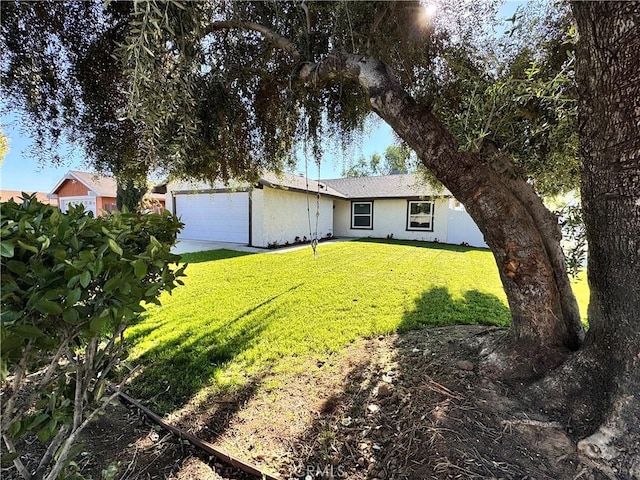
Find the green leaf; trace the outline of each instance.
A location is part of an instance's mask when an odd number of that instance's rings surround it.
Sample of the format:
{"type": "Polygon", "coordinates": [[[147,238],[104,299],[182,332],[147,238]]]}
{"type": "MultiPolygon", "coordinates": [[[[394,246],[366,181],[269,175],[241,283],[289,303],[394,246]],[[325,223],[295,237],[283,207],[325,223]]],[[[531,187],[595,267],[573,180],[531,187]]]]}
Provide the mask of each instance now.
{"type": "Polygon", "coordinates": [[[6,241],[2,241],[1,243],[0,241],[0,256],[4,257],[11,258],[14,256],[14,245],[10,242],[6,241]]]}
{"type": "Polygon", "coordinates": [[[33,306],[39,311],[44,314],[58,314],[62,313],[62,308],[60,304],[56,302],[49,300],[42,300],[38,302],[33,306]]]}
{"type": "Polygon", "coordinates": [[[111,293],[116,290],[120,282],[120,278],[116,277],[114,277],[110,279],[104,284],[104,291],[107,293],[111,293]]]}
{"type": "Polygon", "coordinates": [[[34,246],[25,244],[25,243],[20,240],[18,240],[18,244],[24,249],[32,252],[36,254],[38,253],[38,248],[34,246]]]}
{"type": "Polygon", "coordinates": [[[68,281],[66,286],[71,289],[72,288],[78,283],[81,276],[81,274],[79,274],[72,276],[68,281]]]}
{"type": "Polygon", "coordinates": [[[0,382],[4,382],[5,381],[9,374],[7,361],[4,359],[0,359],[0,382]]]}
{"type": "Polygon", "coordinates": [[[7,432],[11,437],[17,438],[22,426],[21,420],[19,419],[11,425],[7,432]]]}
{"type": "Polygon", "coordinates": [[[120,256],[124,255],[123,254],[123,251],[121,247],[111,238],[107,238],[107,242],[109,246],[109,247],[112,251],[120,256]]]}
{"type": "Polygon", "coordinates": [[[34,419],[29,425],[28,429],[33,429],[48,419],[49,419],[49,414],[45,413],[40,413],[42,414],[37,415],[34,419]]]}
{"type": "Polygon", "coordinates": [[[145,292],[145,297],[153,296],[156,295],[161,286],[159,283],[153,283],[145,292]]]}
{"type": "Polygon", "coordinates": [[[82,287],[86,288],[89,284],[91,280],[91,274],[89,271],[85,271],[81,274],[80,275],[79,280],[82,287]]]}
{"type": "Polygon", "coordinates": [[[27,338],[40,338],[46,336],[44,332],[36,326],[30,325],[16,325],[11,327],[11,332],[16,335],[20,337],[27,338]]]}
{"type": "Polygon", "coordinates": [[[66,305],[70,307],[80,300],[82,294],[82,290],[78,287],[69,292],[67,296],[66,303],[66,305]]]}
{"type": "Polygon", "coordinates": [[[66,308],[63,312],[62,316],[64,321],[67,323],[72,324],[76,324],[80,318],[79,315],[78,311],[74,308],[66,308]]]}
{"type": "Polygon", "coordinates": [[[50,247],[51,242],[51,238],[42,236],[38,238],[38,241],[41,243],[40,250],[43,251],[50,247]]]}
{"type": "Polygon", "coordinates": [[[136,278],[140,280],[147,274],[147,263],[141,260],[137,260],[139,261],[134,262],[134,270],[136,278]]]}
{"type": "Polygon", "coordinates": [[[9,463],[13,462],[17,457],[18,459],[19,453],[17,452],[13,453],[1,454],[0,461],[3,463],[9,463]]]}
{"type": "Polygon", "coordinates": [[[90,325],[89,327],[91,332],[95,334],[100,332],[108,325],[109,321],[110,320],[108,316],[100,316],[102,317],[95,318],[91,320],[90,325]]]}
{"type": "Polygon", "coordinates": [[[18,319],[22,317],[24,313],[19,311],[9,310],[2,310],[0,313],[0,320],[3,324],[7,324],[13,322],[18,319]]]}
{"type": "Polygon", "coordinates": [[[94,401],[100,400],[104,394],[105,386],[106,385],[104,381],[101,381],[98,385],[95,392],[94,393],[94,401]]]}
{"type": "Polygon", "coordinates": [[[48,440],[53,437],[56,432],[57,425],[57,421],[55,419],[51,419],[45,427],[36,433],[37,438],[41,441],[44,442],[48,440]]]}

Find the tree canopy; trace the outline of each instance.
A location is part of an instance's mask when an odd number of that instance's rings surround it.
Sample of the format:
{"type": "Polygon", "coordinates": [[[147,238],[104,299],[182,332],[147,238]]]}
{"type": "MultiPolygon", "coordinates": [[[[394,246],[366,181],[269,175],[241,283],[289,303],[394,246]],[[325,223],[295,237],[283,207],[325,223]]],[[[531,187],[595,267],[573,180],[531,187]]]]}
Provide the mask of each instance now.
{"type": "Polygon", "coordinates": [[[541,6],[513,17],[512,35],[490,35],[500,2],[444,2],[431,19],[420,2],[163,2],[154,0],[131,2],[83,2],[71,5],[55,2],[2,2],[3,84],[8,107],[22,112],[45,158],[53,159],[63,136],[81,144],[99,170],[137,174],[156,169],[179,176],[206,178],[254,177],[266,169],[280,170],[295,162],[294,143],[311,141],[315,159],[330,141],[347,145],[361,134],[371,105],[355,79],[344,76],[300,78],[301,70],[332,52],[345,51],[371,55],[385,63],[416,99],[432,106],[449,127],[464,150],[506,151],[545,194],[566,190],[576,186],[577,172],[574,131],[575,105],[571,83],[572,47],[566,9],[545,11],[541,6]]]}

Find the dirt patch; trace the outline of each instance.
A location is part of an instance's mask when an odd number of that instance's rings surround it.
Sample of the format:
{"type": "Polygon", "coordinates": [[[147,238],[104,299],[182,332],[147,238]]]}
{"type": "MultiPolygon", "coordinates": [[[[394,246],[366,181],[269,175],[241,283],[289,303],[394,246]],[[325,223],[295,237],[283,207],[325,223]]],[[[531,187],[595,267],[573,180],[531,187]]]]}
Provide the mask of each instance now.
{"type": "MultiPolygon", "coordinates": [[[[500,333],[499,329],[465,326],[428,329],[358,342],[341,354],[319,362],[311,361],[296,375],[266,377],[233,397],[205,401],[176,412],[166,419],[181,428],[283,478],[416,479],[600,479],[607,478],[579,461],[575,445],[563,428],[522,403],[513,387],[502,384],[478,372],[478,353],[484,341],[500,333]]],[[[179,439],[143,422],[136,412],[115,404],[84,436],[87,453],[79,463],[84,472],[99,480],[110,465],[113,479],[244,479],[250,477],[199,451],[179,439]]],[[[15,472],[6,468],[2,478],[15,478],[15,472]]]]}

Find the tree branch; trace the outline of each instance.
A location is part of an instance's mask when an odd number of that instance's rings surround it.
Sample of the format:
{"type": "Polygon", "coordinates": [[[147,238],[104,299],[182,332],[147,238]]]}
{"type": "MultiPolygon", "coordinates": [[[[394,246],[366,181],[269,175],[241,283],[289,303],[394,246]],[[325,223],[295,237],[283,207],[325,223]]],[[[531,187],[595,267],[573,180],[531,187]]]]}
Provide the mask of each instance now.
{"type": "MultiPolygon", "coordinates": [[[[21,477],[25,480],[31,480],[32,476],[25,466],[21,460],[19,456],[13,460],[14,465],[18,471],[21,477]]],[[[8,453],[16,453],[16,450],[12,440],[7,434],[3,434],[2,437],[5,444],[7,448],[8,453]]]]}
{"type": "Polygon", "coordinates": [[[23,351],[22,357],[15,370],[11,394],[3,407],[3,417],[4,421],[1,426],[1,431],[4,435],[13,424],[18,416],[14,411],[15,405],[23,386],[23,380],[27,367],[28,358],[31,353],[32,342],[29,340],[23,351]]]}
{"type": "Polygon", "coordinates": [[[64,441],[66,436],[71,428],[67,425],[64,425],[59,431],[49,445],[45,453],[41,459],[37,468],[34,474],[34,478],[41,478],[44,473],[49,465],[54,455],[57,451],[64,441]]]}
{"type": "Polygon", "coordinates": [[[120,395],[120,388],[115,393],[110,396],[104,403],[102,407],[96,408],[78,427],[73,429],[71,433],[64,443],[53,468],[46,478],[45,480],[55,480],[64,467],[72,447],[76,442],[81,433],[93,420],[97,415],[104,411],[104,407],[107,405],[120,395]]]}
{"type": "Polygon", "coordinates": [[[396,3],[397,2],[393,1],[387,4],[386,4],[384,8],[377,13],[372,24],[370,28],[369,37],[367,41],[367,52],[371,53],[374,38],[378,32],[378,28],[387,17],[396,7],[396,3]]]}
{"type": "Polygon", "coordinates": [[[220,30],[235,29],[249,30],[261,33],[265,38],[275,46],[289,54],[295,61],[300,60],[301,56],[294,43],[288,39],[279,35],[267,27],[263,25],[252,22],[238,21],[218,21],[210,24],[205,28],[204,35],[220,30]]]}

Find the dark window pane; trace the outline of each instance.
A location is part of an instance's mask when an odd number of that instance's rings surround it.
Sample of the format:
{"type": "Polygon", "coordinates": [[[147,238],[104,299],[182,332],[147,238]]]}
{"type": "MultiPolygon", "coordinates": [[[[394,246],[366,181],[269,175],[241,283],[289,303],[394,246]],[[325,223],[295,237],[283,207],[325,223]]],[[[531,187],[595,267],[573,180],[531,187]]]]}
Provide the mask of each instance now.
{"type": "Polygon", "coordinates": [[[354,203],[353,206],[353,210],[354,214],[363,214],[367,215],[371,213],[371,204],[367,203],[354,203]]]}
{"type": "Polygon", "coordinates": [[[354,216],[353,219],[353,226],[358,227],[370,227],[371,225],[371,217],[369,216],[354,216]]]}
{"type": "Polygon", "coordinates": [[[409,206],[411,206],[410,211],[411,214],[424,214],[429,215],[431,214],[431,210],[432,204],[431,202],[414,202],[409,206]]]}
{"type": "Polygon", "coordinates": [[[431,225],[430,224],[430,220],[429,218],[421,217],[413,217],[412,215],[410,222],[410,228],[423,229],[429,229],[431,225]]]}

